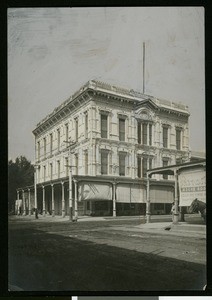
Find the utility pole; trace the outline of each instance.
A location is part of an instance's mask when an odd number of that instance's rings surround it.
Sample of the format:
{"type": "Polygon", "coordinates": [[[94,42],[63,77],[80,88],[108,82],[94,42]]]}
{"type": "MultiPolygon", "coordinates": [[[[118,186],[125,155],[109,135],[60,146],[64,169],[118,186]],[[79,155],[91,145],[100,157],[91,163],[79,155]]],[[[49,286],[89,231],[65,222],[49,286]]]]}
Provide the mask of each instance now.
{"type": "Polygon", "coordinates": [[[72,188],[72,168],[73,166],[71,164],[71,154],[72,154],[71,150],[71,146],[73,146],[77,143],[76,142],[66,141],[63,142],[70,144],[68,145],[69,149],[69,156],[70,164],[64,166],[69,167],[69,220],[72,221],[73,221],[73,205],[72,188]]]}

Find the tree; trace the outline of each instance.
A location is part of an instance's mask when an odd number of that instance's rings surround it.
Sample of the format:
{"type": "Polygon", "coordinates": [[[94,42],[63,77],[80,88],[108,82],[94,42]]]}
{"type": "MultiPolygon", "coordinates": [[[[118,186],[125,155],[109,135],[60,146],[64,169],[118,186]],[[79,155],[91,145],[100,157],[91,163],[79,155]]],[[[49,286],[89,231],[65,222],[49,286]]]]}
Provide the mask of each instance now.
{"type": "Polygon", "coordinates": [[[15,201],[17,197],[16,190],[18,188],[20,188],[32,185],[34,181],[34,168],[30,161],[25,157],[24,156],[20,156],[15,159],[15,161],[10,160],[8,163],[8,181],[9,185],[8,194],[8,208],[9,212],[13,211],[15,206],[15,201]]]}

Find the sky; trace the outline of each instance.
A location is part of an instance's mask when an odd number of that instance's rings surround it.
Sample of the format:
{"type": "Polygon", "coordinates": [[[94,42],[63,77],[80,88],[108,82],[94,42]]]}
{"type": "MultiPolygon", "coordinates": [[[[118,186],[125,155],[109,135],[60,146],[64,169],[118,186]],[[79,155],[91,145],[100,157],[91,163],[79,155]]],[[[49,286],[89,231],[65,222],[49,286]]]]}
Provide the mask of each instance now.
{"type": "Polygon", "coordinates": [[[41,120],[88,81],[94,79],[122,87],[136,90],[142,92],[143,86],[142,46],[145,41],[145,93],[157,97],[188,105],[191,116],[189,120],[190,128],[190,149],[196,151],[205,151],[205,90],[204,7],[132,7],[56,8],[8,8],[8,159],[14,159],[18,156],[23,155],[33,162],[34,158],[34,138],[32,131],[41,120]]]}

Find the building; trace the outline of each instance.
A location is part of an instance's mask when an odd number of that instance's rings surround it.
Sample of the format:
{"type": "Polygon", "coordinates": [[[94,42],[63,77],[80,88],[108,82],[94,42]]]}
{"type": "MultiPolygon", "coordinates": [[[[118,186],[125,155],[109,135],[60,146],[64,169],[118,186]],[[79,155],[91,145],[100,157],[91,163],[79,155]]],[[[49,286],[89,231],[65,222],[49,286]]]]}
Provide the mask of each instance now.
{"type": "Polygon", "coordinates": [[[205,152],[197,151],[191,151],[190,157],[190,161],[195,162],[202,161],[200,160],[206,159],[206,155],[205,152]]]}
{"type": "MultiPolygon", "coordinates": [[[[135,91],[117,87],[101,82],[92,80],[87,83],[72,96],[63,103],[37,125],[33,132],[35,139],[35,150],[36,158],[35,165],[36,193],[34,204],[30,203],[31,207],[37,206],[39,212],[44,214],[48,213],[52,215],[67,215],[72,208],[75,216],[82,215],[129,215],[144,214],[146,210],[146,175],[148,169],[183,163],[189,161],[190,156],[189,145],[189,114],[187,106],[149,96],[135,91]]],[[[171,204],[174,199],[174,176],[154,174],[155,182],[151,189],[152,213],[169,213],[171,204]]],[[[28,193],[24,197],[26,214],[29,204],[29,188],[22,190],[22,195],[28,193]]]]}

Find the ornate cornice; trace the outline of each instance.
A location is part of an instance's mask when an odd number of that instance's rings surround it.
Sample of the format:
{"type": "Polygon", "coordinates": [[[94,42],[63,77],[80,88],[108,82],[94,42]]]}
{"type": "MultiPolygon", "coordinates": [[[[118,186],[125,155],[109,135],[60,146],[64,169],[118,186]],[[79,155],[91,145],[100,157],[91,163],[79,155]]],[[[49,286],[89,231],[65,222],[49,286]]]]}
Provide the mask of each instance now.
{"type": "Polygon", "coordinates": [[[69,98],[62,103],[61,105],[54,109],[54,111],[41,121],[37,125],[35,129],[33,130],[33,134],[36,136],[49,129],[57,124],[81,107],[87,102],[91,100],[94,95],[98,95],[106,97],[109,103],[109,98],[115,99],[121,103],[119,104],[127,103],[132,105],[137,108],[143,105],[148,105],[158,111],[163,111],[167,113],[171,113],[180,116],[188,117],[189,115],[187,106],[169,101],[155,98],[155,97],[143,94],[130,89],[121,88],[113,85],[108,84],[98,81],[91,80],[83,86],[69,98]]]}

